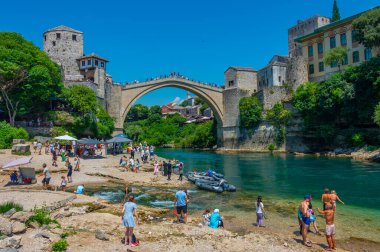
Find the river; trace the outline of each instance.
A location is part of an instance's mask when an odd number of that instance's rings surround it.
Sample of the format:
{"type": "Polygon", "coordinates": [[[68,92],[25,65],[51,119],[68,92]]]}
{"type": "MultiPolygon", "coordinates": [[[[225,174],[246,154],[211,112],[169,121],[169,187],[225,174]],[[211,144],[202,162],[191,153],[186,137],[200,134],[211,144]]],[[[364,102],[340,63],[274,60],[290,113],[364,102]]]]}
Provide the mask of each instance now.
{"type": "MultiPolygon", "coordinates": [[[[314,209],[321,206],[320,197],[325,187],[336,190],[345,205],[338,203],[336,216],[337,232],[338,239],[352,239],[356,238],[380,242],[380,164],[357,161],[347,158],[334,158],[310,156],[298,156],[287,154],[249,153],[223,154],[205,151],[174,149],[157,149],[156,154],[161,157],[180,160],[184,162],[186,171],[195,170],[199,171],[211,168],[219,173],[224,173],[227,180],[238,188],[237,192],[231,193],[216,194],[197,190],[195,186],[191,193],[192,197],[191,204],[192,209],[219,208],[226,215],[235,218],[236,225],[243,230],[249,229],[254,221],[254,201],[260,194],[268,211],[267,225],[286,230],[297,230],[296,211],[305,194],[311,194],[315,197],[313,203],[314,209]]],[[[160,207],[172,207],[171,197],[157,198],[145,193],[140,193],[140,203],[160,207]]],[[[96,192],[97,196],[107,197],[107,192],[96,192]]],[[[318,216],[320,229],[324,227],[323,219],[318,216]]],[[[142,191],[152,191],[152,188],[143,188],[142,191]]]]}

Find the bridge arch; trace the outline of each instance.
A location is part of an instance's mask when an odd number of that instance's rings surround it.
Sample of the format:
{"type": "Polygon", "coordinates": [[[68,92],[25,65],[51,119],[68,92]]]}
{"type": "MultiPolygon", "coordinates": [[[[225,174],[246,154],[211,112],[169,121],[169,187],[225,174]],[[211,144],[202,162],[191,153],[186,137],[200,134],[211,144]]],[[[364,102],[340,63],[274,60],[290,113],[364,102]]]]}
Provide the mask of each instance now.
{"type": "Polygon", "coordinates": [[[140,97],[155,90],[167,87],[174,87],[182,89],[189,91],[193,93],[208,103],[213,112],[216,119],[219,127],[223,126],[223,89],[221,88],[203,84],[185,79],[174,77],[170,78],[166,78],[139,83],[128,85],[122,88],[120,114],[120,124],[124,123],[125,120],[128,113],[131,108],[140,97]]]}

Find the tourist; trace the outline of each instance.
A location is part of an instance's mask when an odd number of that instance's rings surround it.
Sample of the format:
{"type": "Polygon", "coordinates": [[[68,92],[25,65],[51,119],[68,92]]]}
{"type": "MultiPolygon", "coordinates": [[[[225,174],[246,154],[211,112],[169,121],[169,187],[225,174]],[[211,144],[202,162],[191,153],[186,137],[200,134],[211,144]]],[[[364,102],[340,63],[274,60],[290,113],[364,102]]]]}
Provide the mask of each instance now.
{"type": "Polygon", "coordinates": [[[207,172],[207,176],[212,177],[213,176],[213,172],[211,168],[209,168],[207,172]]]}
{"type": "Polygon", "coordinates": [[[45,154],[48,154],[49,152],[50,146],[48,141],[46,141],[45,144],[45,154]]]}
{"type": "Polygon", "coordinates": [[[177,223],[180,223],[180,218],[183,213],[184,217],[184,222],[186,225],[187,221],[187,195],[185,191],[187,190],[183,189],[183,190],[177,191],[175,195],[174,205],[175,211],[176,209],[175,214],[177,218],[177,223]]]}
{"type": "Polygon", "coordinates": [[[178,180],[182,181],[183,179],[183,169],[184,169],[182,161],[181,163],[180,161],[178,166],[179,172],[179,176],[178,180]]]}
{"type": "Polygon", "coordinates": [[[67,175],[68,183],[72,183],[72,168],[73,168],[70,162],[68,162],[66,168],[67,166],[68,171],[67,175]]]}
{"type": "Polygon", "coordinates": [[[256,204],[256,218],[257,216],[256,222],[256,226],[259,227],[266,227],[263,225],[264,213],[264,206],[262,201],[262,197],[260,196],[258,196],[256,204]]]}
{"type": "Polygon", "coordinates": [[[135,159],[134,158],[135,151],[133,147],[132,147],[130,152],[131,158],[131,159],[135,159]]]}
{"type": "Polygon", "coordinates": [[[120,166],[122,167],[126,167],[127,165],[127,157],[124,155],[120,160],[120,166]]]}
{"type": "Polygon", "coordinates": [[[154,163],[154,175],[156,175],[157,176],[159,172],[159,165],[157,159],[154,163]]]}
{"type": "Polygon", "coordinates": [[[167,176],[168,167],[168,163],[167,165],[166,161],[163,161],[163,165],[162,163],[163,169],[163,176],[167,176]]]}
{"type": "Polygon", "coordinates": [[[65,160],[65,150],[63,146],[62,145],[61,154],[61,159],[63,163],[65,160]]]}
{"type": "Polygon", "coordinates": [[[140,152],[139,150],[140,156],[140,158],[143,163],[144,161],[144,151],[141,145],[141,142],[140,144],[140,149],[139,147],[140,152]]]}
{"type": "Polygon", "coordinates": [[[215,209],[213,213],[210,218],[210,222],[208,226],[212,228],[224,228],[223,220],[222,220],[223,218],[221,217],[219,209],[215,209]]]}
{"type": "Polygon", "coordinates": [[[67,180],[66,180],[65,176],[61,176],[61,183],[60,187],[62,191],[65,191],[66,189],[67,184],[67,180]]]}
{"type": "Polygon", "coordinates": [[[10,176],[11,183],[18,183],[18,176],[17,171],[14,171],[10,176]]]}
{"type": "Polygon", "coordinates": [[[133,247],[137,245],[137,244],[132,242],[133,230],[134,227],[136,226],[134,218],[134,215],[137,221],[137,224],[139,224],[139,220],[137,210],[137,206],[134,202],[134,197],[132,194],[124,205],[122,213],[122,218],[123,224],[126,228],[125,235],[125,245],[130,245],[133,247]]]}
{"type": "Polygon", "coordinates": [[[73,169],[76,171],[80,171],[80,159],[78,155],[76,155],[76,157],[74,159],[75,168],[73,169]]]}
{"type": "Polygon", "coordinates": [[[129,161],[129,165],[131,169],[131,171],[134,171],[134,159],[131,157],[129,161]]]}
{"type": "MultiPolygon", "coordinates": [[[[312,196],[311,196],[309,205],[309,209],[308,210],[310,214],[310,221],[313,225],[315,232],[318,235],[320,235],[320,233],[317,227],[316,217],[314,212],[312,208],[312,196]]],[[[308,232],[310,232],[310,225],[309,228],[308,232]]]]}
{"type": "Polygon", "coordinates": [[[38,155],[41,155],[42,147],[42,143],[39,141],[38,140],[37,147],[38,151],[38,155]]]}
{"type": "Polygon", "coordinates": [[[168,179],[166,180],[171,180],[172,166],[171,161],[169,161],[167,165],[167,175],[168,179]]]}
{"type": "Polygon", "coordinates": [[[52,150],[52,166],[58,167],[57,162],[57,154],[55,149],[53,152],[52,150]]]}
{"type": "Polygon", "coordinates": [[[302,232],[301,232],[303,240],[303,244],[308,247],[310,247],[312,246],[310,241],[307,240],[307,236],[310,223],[310,212],[308,211],[309,207],[310,199],[311,198],[310,195],[305,195],[304,200],[300,205],[299,208],[301,213],[302,227],[302,232]]]}
{"type": "Polygon", "coordinates": [[[124,205],[127,200],[129,195],[130,192],[131,194],[132,190],[128,185],[129,184],[125,184],[125,188],[124,189],[125,195],[123,201],[123,203],[124,205]]]}
{"type": "Polygon", "coordinates": [[[335,232],[334,217],[335,211],[332,204],[328,203],[326,205],[326,210],[322,211],[318,208],[317,209],[320,214],[323,214],[326,220],[326,239],[328,244],[328,248],[324,249],[328,251],[336,250],[335,241],[335,232]]]}
{"type": "Polygon", "coordinates": [[[135,173],[137,173],[138,172],[140,167],[140,163],[139,159],[136,159],[135,168],[135,173]]]}
{"type": "Polygon", "coordinates": [[[44,176],[43,181],[42,179],[43,189],[46,189],[44,190],[48,189],[52,187],[49,185],[51,177],[51,175],[47,166],[45,162],[43,165],[43,174],[42,172],[41,176],[44,176]]]}
{"type": "Polygon", "coordinates": [[[82,184],[78,186],[76,190],[76,191],[73,192],[76,194],[84,194],[85,193],[85,189],[84,184],[82,184]]]}
{"type": "Polygon", "coordinates": [[[331,200],[330,199],[330,193],[328,188],[325,188],[324,190],[324,194],[323,192],[321,200],[323,204],[323,210],[326,210],[325,206],[328,202],[329,204],[331,200]]]}
{"type": "Polygon", "coordinates": [[[339,197],[336,193],[336,191],[335,190],[331,190],[330,199],[330,201],[333,206],[334,211],[336,211],[336,202],[337,200],[343,204],[345,204],[339,197]]]}
{"type": "Polygon", "coordinates": [[[36,153],[37,149],[37,141],[34,141],[33,144],[34,153],[36,153]]]}
{"type": "Polygon", "coordinates": [[[208,226],[210,223],[211,211],[208,207],[204,212],[202,216],[203,218],[203,224],[204,226],[208,226]]]}
{"type": "Polygon", "coordinates": [[[152,144],[150,147],[150,148],[149,152],[150,156],[151,161],[154,157],[154,147],[152,144]]]}

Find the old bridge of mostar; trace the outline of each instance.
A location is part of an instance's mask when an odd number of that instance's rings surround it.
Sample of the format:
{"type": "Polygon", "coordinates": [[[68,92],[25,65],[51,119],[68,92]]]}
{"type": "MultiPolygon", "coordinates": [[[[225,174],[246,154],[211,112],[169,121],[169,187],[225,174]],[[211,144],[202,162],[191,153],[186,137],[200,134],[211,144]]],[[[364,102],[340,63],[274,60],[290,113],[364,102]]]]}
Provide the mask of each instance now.
{"type": "Polygon", "coordinates": [[[144,95],[155,90],[166,87],[174,87],[190,91],[208,103],[212,110],[217,121],[217,132],[218,146],[223,147],[231,140],[236,141],[239,129],[239,115],[238,104],[241,97],[250,95],[256,91],[257,87],[257,82],[256,71],[250,68],[238,68],[230,67],[225,73],[225,81],[227,84],[226,88],[204,84],[175,76],[173,77],[163,78],[142,82],[130,84],[124,86],[120,85],[111,85],[106,93],[106,107],[110,115],[116,119],[115,126],[115,133],[122,133],[124,121],[128,112],[138,99],[144,95]]]}

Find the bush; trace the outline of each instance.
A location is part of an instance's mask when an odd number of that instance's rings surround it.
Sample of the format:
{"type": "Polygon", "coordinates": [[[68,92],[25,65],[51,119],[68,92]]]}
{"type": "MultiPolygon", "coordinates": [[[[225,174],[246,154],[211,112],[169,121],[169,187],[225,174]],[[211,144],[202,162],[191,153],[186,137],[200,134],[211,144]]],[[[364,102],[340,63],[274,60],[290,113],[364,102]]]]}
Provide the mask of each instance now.
{"type": "Polygon", "coordinates": [[[363,137],[361,133],[357,133],[353,134],[353,135],[351,139],[354,146],[359,147],[363,146],[364,144],[364,142],[363,137]]]}
{"type": "Polygon", "coordinates": [[[33,222],[37,222],[40,226],[52,224],[50,223],[59,224],[57,220],[55,220],[51,219],[50,216],[49,212],[43,208],[35,208],[34,210],[34,214],[30,217],[28,219],[25,224],[28,225],[33,222]]]}
{"type": "Polygon", "coordinates": [[[12,127],[11,125],[4,121],[0,122],[0,149],[6,149],[12,147],[13,139],[23,139],[28,140],[29,136],[25,129],[21,128],[12,127]]]}
{"type": "Polygon", "coordinates": [[[58,241],[53,243],[52,246],[52,251],[66,251],[68,246],[68,242],[66,240],[62,239],[58,241]]]}
{"type": "Polygon", "coordinates": [[[250,128],[256,125],[261,121],[262,117],[262,110],[263,112],[262,106],[260,102],[257,97],[251,97],[253,96],[249,97],[246,97],[242,98],[239,102],[240,122],[240,126],[243,128],[250,128]]]}
{"type": "Polygon", "coordinates": [[[18,203],[10,202],[6,202],[2,204],[0,204],[0,214],[6,213],[7,212],[13,208],[18,212],[23,210],[23,209],[22,205],[16,204],[18,203]]]}
{"type": "Polygon", "coordinates": [[[269,144],[268,149],[269,151],[273,152],[276,148],[274,144],[269,144]]]}
{"type": "Polygon", "coordinates": [[[50,131],[49,133],[51,137],[55,137],[64,135],[68,134],[69,135],[73,135],[72,133],[68,131],[65,127],[58,126],[54,126],[50,131]]]}
{"type": "Polygon", "coordinates": [[[285,126],[288,122],[291,117],[291,113],[289,110],[285,109],[282,103],[281,102],[277,102],[273,107],[273,108],[267,111],[266,119],[269,120],[271,120],[274,124],[274,125],[278,127],[281,126],[285,126]]]}
{"type": "Polygon", "coordinates": [[[64,111],[50,111],[48,114],[49,121],[50,120],[54,122],[54,125],[60,126],[73,125],[75,117],[68,112],[64,111]]]}

